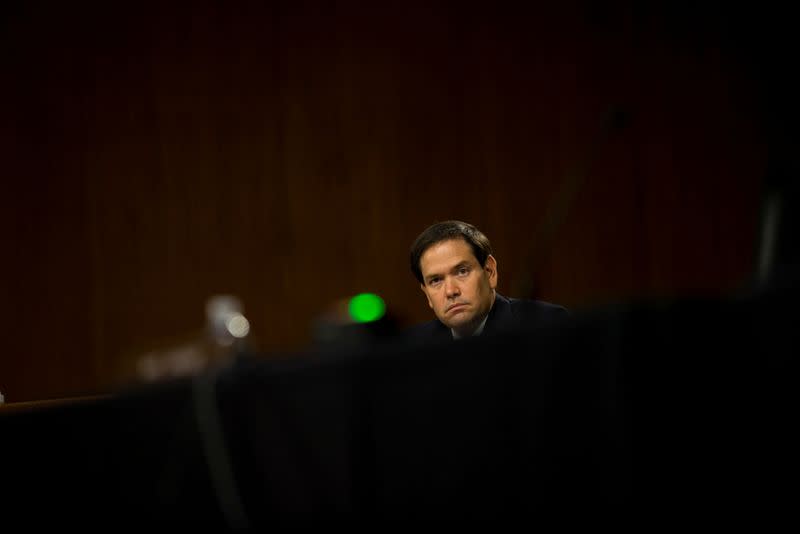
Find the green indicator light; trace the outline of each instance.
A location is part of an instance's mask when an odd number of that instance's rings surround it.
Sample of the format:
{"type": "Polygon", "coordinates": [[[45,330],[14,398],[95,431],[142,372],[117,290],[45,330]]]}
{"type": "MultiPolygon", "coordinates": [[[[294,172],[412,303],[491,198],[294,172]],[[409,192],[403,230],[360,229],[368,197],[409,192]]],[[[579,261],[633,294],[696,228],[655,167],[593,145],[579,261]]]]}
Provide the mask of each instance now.
{"type": "Polygon", "coordinates": [[[351,317],[354,321],[362,323],[375,321],[381,318],[385,312],[385,303],[379,296],[371,293],[364,293],[353,296],[349,302],[348,310],[351,317]]]}

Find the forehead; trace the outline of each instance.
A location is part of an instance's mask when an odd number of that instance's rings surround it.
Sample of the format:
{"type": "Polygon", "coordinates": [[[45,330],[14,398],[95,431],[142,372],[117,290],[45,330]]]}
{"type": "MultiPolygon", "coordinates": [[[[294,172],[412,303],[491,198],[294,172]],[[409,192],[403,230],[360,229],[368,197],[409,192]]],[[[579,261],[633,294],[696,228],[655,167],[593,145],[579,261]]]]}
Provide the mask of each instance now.
{"type": "Polygon", "coordinates": [[[420,268],[424,276],[430,273],[437,273],[446,271],[459,264],[465,262],[474,263],[477,261],[469,244],[465,241],[461,239],[452,239],[444,241],[438,242],[427,249],[420,258],[420,268]]]}

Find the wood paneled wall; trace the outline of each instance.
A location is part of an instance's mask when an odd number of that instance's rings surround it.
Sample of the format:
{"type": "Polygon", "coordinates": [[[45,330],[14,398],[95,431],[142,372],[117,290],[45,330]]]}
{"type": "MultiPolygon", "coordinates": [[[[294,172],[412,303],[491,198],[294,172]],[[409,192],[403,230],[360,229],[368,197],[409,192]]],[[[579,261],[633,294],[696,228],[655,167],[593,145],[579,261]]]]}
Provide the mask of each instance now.
{"type": "Polygon", "coordinates": [[[533,8],[500,3],[217,2],[200,0],[191,3],[117,2],[85,9],[58,2],[21,3],[4,14],[2,33],[2,216],[5,343],[0,358],[0,388],[12,402],[101,392],[118,383],[138,353],[182,338],[203,328],[205,300],[212,294],[232,293],[242,297],[260,348],[267,354],[294,351],[310,342],[310,325],[333,301],[365,290],[379,293],[404,325],[430,318],[430,312],[407,266],[407,249],[418,232],[436,220],[456,218],[474,222],[492,238],[499,264],[500,291],[515,296],[533,295],[578,309],[631,299],[726,294],[737,290],[751,275],[766,148],[756,83],[746,65],[725,44],[721,22],[707,15],[703,27],[682,22],[665,7],[639,8],[623,3],[560,2],[533,8]]]}

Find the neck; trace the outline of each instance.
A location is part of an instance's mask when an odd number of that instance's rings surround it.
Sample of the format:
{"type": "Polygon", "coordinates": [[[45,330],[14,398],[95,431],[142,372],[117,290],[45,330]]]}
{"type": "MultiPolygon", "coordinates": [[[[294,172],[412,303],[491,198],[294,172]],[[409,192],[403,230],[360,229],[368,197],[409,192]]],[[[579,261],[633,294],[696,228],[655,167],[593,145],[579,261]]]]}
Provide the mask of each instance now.
{"type": "Polygon", "coordinates": [[[482,333],[477,330],[485,326],[486,320],[494,305],[496,298],[496,294],[495,290],[492,290],[491,304],[485,314],[475,318],[475,320],[458,330],[451,329],[451,332],[454,338],[463,338],[482,333]]]}

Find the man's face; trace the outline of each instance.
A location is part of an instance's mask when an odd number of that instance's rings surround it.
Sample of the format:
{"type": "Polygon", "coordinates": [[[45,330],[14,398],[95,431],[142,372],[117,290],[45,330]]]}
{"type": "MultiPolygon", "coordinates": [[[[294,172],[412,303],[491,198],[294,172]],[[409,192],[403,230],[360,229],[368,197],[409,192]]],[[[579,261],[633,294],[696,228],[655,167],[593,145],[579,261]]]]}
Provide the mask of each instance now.
{"type": "Polygon", "coordinates": [[[493,256],[488,257],[485,266],[480,266],[469,244],[461,239],[451,239],[434,244],[423,253],[420,259],[420,265],[423,278],[422,290],[425,294],[430,306],[439,320],[462,336],[470,335],[491,308],[497,283],[497,273],[496,262],[493,256]]]}

